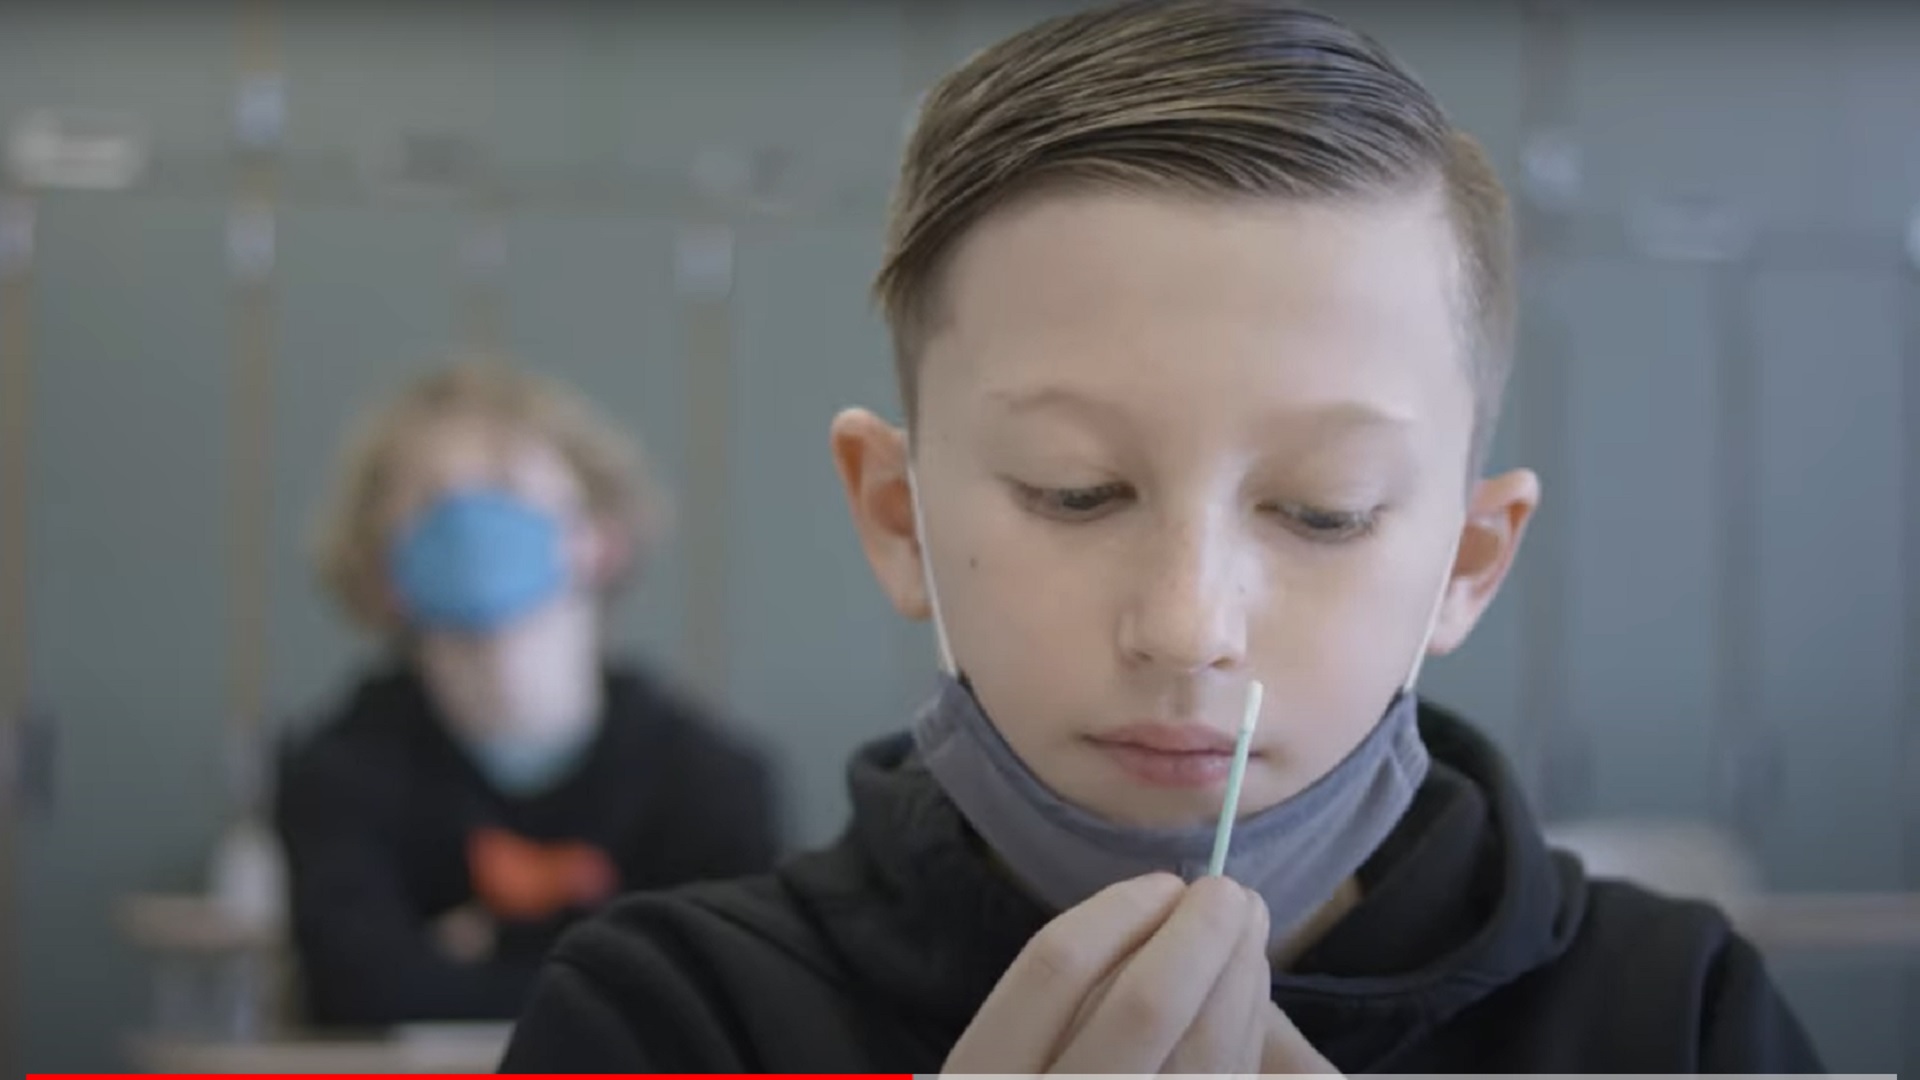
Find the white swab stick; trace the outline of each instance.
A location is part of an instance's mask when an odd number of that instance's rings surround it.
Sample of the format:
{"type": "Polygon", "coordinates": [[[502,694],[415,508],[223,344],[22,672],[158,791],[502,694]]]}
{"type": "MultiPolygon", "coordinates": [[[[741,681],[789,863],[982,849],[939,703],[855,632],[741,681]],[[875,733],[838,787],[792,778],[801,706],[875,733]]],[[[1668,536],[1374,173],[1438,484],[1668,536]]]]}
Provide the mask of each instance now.
{"type": "Polygon", "coordinates": [[[1263,686],[1258,680],[1250,682],[1247,702],[1239,730],[1226,793],[1218,824],[1208,872],[1211,877],[1223,874],[1229,849],[1253,733],[1257,724],[1263,697],[1263,686]]]}

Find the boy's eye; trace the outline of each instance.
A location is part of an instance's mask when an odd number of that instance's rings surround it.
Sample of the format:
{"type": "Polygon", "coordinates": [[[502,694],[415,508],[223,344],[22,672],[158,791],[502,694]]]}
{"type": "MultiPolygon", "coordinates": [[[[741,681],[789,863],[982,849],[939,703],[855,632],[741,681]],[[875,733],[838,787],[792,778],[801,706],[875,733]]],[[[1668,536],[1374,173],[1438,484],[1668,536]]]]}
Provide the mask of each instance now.
{"type": "Polygon", "coordinates": [[[1358,539],[1370,534],[1377,521],[1377,511],[1358,512],[1331,510],[1299,504],[1281,504],[1274,508],[1297,531],[1310,540],[1317,542],[1338,542],[1358,539]]]}
{"type": "Polygon", "coordinates": [[[1073,488],[1049,488],[1020,484],[1015,485],[1021,501],[1031,510],[1046,516],[1066,521],[1080,521],[1090,519],[1111,508],[1131,494],[1129,486],[1118,481],[1089,487],[1073,488]]]}

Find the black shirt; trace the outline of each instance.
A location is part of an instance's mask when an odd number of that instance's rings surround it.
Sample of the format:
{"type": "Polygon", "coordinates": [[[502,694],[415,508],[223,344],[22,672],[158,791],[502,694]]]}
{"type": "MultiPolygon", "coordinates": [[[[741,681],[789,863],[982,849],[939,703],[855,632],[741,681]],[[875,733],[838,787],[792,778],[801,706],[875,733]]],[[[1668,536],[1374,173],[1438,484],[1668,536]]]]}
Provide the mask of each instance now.
{"type": "Polygon", "coordinates": [[[759,754],[635,668],[607,670],[603,716],[592,745],[571,774],[543,792],[520,798],[497,790],[448,732],[419,676],[399,668],[377,672],[358,685],[343,711],[283,757],[276,817],[289,866],[293,931],[304,1019],[316,1025],[374,1027],[412,1021],[510,1019],[523,1007],[546,950],[586,912],[575,907],[538,918],[495,918],[491,956],[463,961],[438,946],[429,927],[448,911],[478,906],[468,846],[478,829],[498,829],[535,843],[582,841],[613,866],[621,889],[653,889],[765,871],[776,857],[777,837],[771,776],[759,754]]]}
{"type": "MultiPolygon", "coordinates": [[[[1423,704],[1420,728],[1436,762],[1407,816],[1362,872],[1360,904],[1274,982],[1274,999],[1315,1046],[1344,1072],[1692,1072],[1789,1073],[1822,1071],[1809,1040],[1776,991],[1755,950],[1707,905],[1661,898],[1627,884],[1589,881],[1573,857],[1550,851],[1495,748],[1461,720],[1423,704]]],[[[913,757],[909,739],[898,736],[868,746],[850,766],[854,811],[850,828],[832,848],[789,861],[774,874],[627,899],[562,941],[517,1029],[503,1065],[509,1072],[936,1072],[990,989],[1049,915],[987,863],[955,809],[913,757]]]]}

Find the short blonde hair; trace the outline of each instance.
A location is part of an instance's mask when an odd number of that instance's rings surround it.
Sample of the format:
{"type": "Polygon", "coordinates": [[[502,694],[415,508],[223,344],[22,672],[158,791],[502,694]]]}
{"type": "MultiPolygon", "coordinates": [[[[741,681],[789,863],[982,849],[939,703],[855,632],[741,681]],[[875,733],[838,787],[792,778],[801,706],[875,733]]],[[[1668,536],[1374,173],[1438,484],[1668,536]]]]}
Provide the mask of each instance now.
{"type": "Polygon", "coordinates": [[[1462,329],[1477,400],[1475,467],[1485,460],[1511,367],[1515,314],[1512,223],[1507,198],[1495,170],[1476,141],[1454,126],[1427,88],[1375,40],[1330,17],[1278,0],[1133,0],[1048,19],[979,53],[934,86],[924,100],[897,179],[876,293],[892,333],[899,383],[910,424],[916,411],[921,347],[940,319],[941,275],[960,241],[993,211],[1035,191],[1078,186],[1223,198],[1333,199],[1404,192],[1435,183],[1444,190],[1463,265],[1462,329]]]}
{"type": "MultiPolygon", "coordinates": [[[[665,502],[652,480],[639,444],[598,412],[582,396],[557,381],[517,369],[497,357],[464,358],[420,377],[358,420],[338,460],[333,488],[318,521],[317,568],[322,585],[354,623],[375,633],[392,634],[401,630],[389,600],[385,518],[400,455],[410,434],[429,421],[451,416],[472,417],[536,438],[556,449],[577,475],[591,517],[624,532],[636,557],[658,539],[666,524],[665,502]]],[[[609,593],[629,575],[607,583],[609,593]]]]}

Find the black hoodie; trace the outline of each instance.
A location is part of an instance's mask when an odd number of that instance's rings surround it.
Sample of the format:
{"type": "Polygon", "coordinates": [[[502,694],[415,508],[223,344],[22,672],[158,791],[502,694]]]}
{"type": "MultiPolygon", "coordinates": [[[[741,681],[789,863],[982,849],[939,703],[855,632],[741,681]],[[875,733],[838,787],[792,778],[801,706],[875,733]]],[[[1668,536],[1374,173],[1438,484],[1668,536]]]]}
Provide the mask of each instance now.
{"type": "Polygon", "coordinates": [[[625,889],[658,888],[764,871],[775,862],[778,841],[772,773],[761,754],[636,666],[607,669],[601,725],[581,764],[551,789],[523,797],[498,791],[450,735],[420,677],[404,667],[383,668],[361,681],[340,714],[286,752],[275,815],[288,858],[304,1020],[327,1027],[380,1027],[408,1021],[511,1019],[525,1003],[545,953],[585,911],[567,909],[544,919],[496,920],[493,953],[484,959],[461,961],[440,951],[429,927],[447,912],[478,904],[468,858],[470,837],[479,829],[495,827],[539,843],[580,842],[602,851],[625,889]]]}
{"type": "MultiPolygon", "coordinates": [[[[1589,881],[1572,857],[1550,851],[1495,749],[1461,720],[1423,704],[1420,725],[1435,765],[1407,816],[1361,872],[1361,903],[1274,982],[1274,999],[1314,1045],[1344,1072],[1477,1073],[1822,1072],[1809,1040],[1776,991],[1756,951],[1707,905],[1660,898],[1626,884],[1589,881]]],[[[830,849],[796,858],[772,875],[629,898],[563,939],[519,1023],[502,1068],[508,1072],[934,1072],[1017,953],[1050,916],[988,864],[955,808],[913,758],[909,738],[898,735],[863,749],[849,769],[854,806],[850,830],[830,849]]]]}

